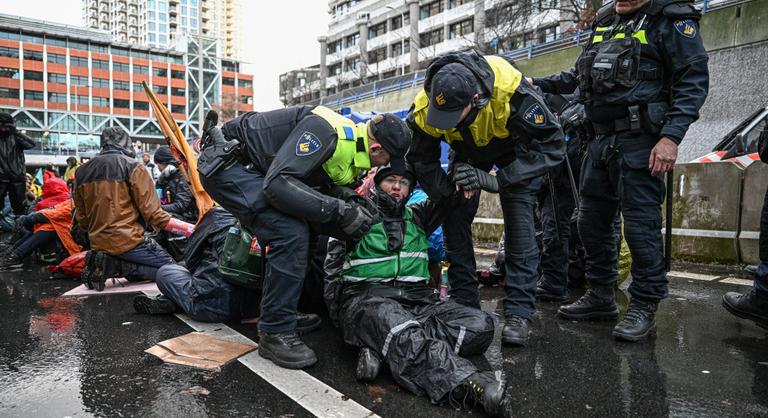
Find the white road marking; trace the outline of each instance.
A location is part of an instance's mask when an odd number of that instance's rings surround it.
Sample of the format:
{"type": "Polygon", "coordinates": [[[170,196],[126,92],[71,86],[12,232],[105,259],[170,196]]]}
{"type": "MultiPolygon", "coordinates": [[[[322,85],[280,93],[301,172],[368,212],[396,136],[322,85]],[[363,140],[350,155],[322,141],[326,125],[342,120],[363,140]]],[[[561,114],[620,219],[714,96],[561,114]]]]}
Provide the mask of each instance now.
{"type": "Polygon", "coordinates": [[[687,272],[675,271],[671,271],[666,274],[669,276],[680,278],[695,280],[706,281],[711,281],[716,280],[719,276],[703,274],[687,272]]]}
{"type": "MultiPolygon", "coordinates": [[[[317,417],[342,418],[380,418],[378,415],[307,373],[301,370],[294,370],[282,368],[263,358],[255,351],[238,358],[238,361],[311,413],[317,417]]],[[[193,320],[182,314],[175,314],[178,318],[195,330],[225,340],[255,345],[256,343],[233,329],[221,323],[204,323],[193,320]]],[[[149,296],[155,296],[159,292],[144,292],[149,296]]]]}
{"type": "Polygon", "coordinates": [[[720,281],[720,283],[736,284],[737,285],[750,286],[754,285],[752,280],[736,278],[737,277],[730,277],[720,281]]]}

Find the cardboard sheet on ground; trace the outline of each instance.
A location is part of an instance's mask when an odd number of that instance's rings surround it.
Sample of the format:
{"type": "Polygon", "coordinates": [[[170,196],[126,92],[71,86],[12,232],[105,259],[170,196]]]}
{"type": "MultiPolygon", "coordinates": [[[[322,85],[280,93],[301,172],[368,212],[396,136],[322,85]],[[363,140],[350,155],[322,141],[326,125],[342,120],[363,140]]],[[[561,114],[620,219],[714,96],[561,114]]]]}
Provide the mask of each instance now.
{"type": "Polygon", "coordinates": [[[90,290],[85,285],[81,285],[65,293],[63,296],[83,296],[112,294],[127,293],[135,293],[147,291],[158,291],[157,287],[155,283],[146,281],[140,282],[129,282],[124,278],[117,278],[115,283],[113,283],[112,279],[108,279],[105,284],[105,289],[102,291],[90,290]]]}
{"type": "Polygon", "coordinates": [[[144,351],[155,356],[166,362],[217,371],[223,366],[256,349],[255,345],[245,344],[221,340],[200,332],[191,332],[191,333],[163,341],[144,351]]]}

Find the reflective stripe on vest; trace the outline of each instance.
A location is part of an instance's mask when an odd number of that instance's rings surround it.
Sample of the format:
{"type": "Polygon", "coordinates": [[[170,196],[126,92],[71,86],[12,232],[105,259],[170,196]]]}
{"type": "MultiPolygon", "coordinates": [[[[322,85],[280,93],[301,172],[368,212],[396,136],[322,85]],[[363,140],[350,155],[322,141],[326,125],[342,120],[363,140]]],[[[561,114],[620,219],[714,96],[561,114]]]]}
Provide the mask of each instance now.
{"type": "MultiPolygon", "coordinates": [[[[592,43],[595,44],[604,41],[604,34],[614,29],[611,25],[610,27],[596,27],[593,34],[592,43]]],[[[646,45],[648,44],[648,42],[646,34],[646,30],[641,28],[633,33],[631,36],[639,40],[641,44],[646,45]]],[[[622,39],[626,37],[626,34],[623,32],[617,32],[612,35],[610,39],[622,39]]],[[[623,28],[619,25],[616,29],[619,31],[623,28]]]]}
{"type": "MultiPolygon", "coordinates": [[[[492,97],[488,105],[479,111],[474,122],[469,126],[475,145],[481,147],[487,145],[493,138],[508,138],[510,134],[506,127],[510,112],[509,101],[519,86],[523,75],[503,58],[496,56],[484,56],[494,74],[494,81],[492,97]]],[[[438,138],[442,138],[448,143],[464,140],[457,129],[442,130],[429,126],[426,122],[428,112],[429,98],[423,88],[414,99],[414,121],[420,129],[429,135],[438,138]]]]}
{"type": "Polygon", "coordinates": [[[371,168],[368,152],[367,124],[363,123],[357,124],[335,112],[322,106],[318,106],[311,111],[329,123],[336,132],[338,137],[336,147],[332,156],[323,164],[323,168],[336,186],[348,185],[354,182],[362,170],[367,170],[371,168]],[[358,151],[358,141],[362,142],[362,151],[358,151]]]}
{"type": "Polygon", "coordinates": [[[384,225],[380,223],[373,225],[366,235],[360,240],[353,250],[347,254],[342,269],[343,281],[348,283],[363,282],[384,283],[393,281],[413,283],[429,281],[429,277],[427,252],[429,244],[424,230],[412,222],[412,212],[410,208],[406,208],[403,215],[405,226],[404,242],[401,250],[397,252],[390,251],[387,247],[388,239],[384,225]]]}

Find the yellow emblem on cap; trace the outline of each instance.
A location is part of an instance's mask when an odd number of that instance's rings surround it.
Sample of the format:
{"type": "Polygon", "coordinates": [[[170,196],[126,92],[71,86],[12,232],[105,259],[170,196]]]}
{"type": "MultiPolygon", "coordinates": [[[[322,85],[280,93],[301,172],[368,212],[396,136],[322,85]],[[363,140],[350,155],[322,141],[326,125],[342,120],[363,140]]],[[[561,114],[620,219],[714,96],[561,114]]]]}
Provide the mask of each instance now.
{"type": "Polygon", "coordinates": [[[443,93],[441,91],[435,98],[436,101],[438,105],[442,106],[446,104],[446,100],[443,93]]]}

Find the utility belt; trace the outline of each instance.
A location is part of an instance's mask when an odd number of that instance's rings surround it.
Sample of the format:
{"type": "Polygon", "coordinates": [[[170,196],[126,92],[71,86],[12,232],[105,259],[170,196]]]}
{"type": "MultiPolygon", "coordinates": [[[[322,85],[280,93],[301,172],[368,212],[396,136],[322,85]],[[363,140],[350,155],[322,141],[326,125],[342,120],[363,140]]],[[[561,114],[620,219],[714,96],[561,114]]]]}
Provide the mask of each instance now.
{"type": "Polygon", "coordinates": [[[656,102],[645,105],[633,105],[627,107],[627,115],[623,117],[611,120],[598,122],[592,121],[592,127],[595,135],[606,135],[631,131],[643,131],[656,136],[661,130],[666,120],[666,114],[670,105],[666,102],[656,102]]]}
{"type": "Polygon", "coordinates": [[[204,145],[198,158],[198,171],[201,176],[208,178],[238,162],[247,164],[242,144],[236,139],[231,139],[227,138],[226,140],[212,142],[204,145]]]}

